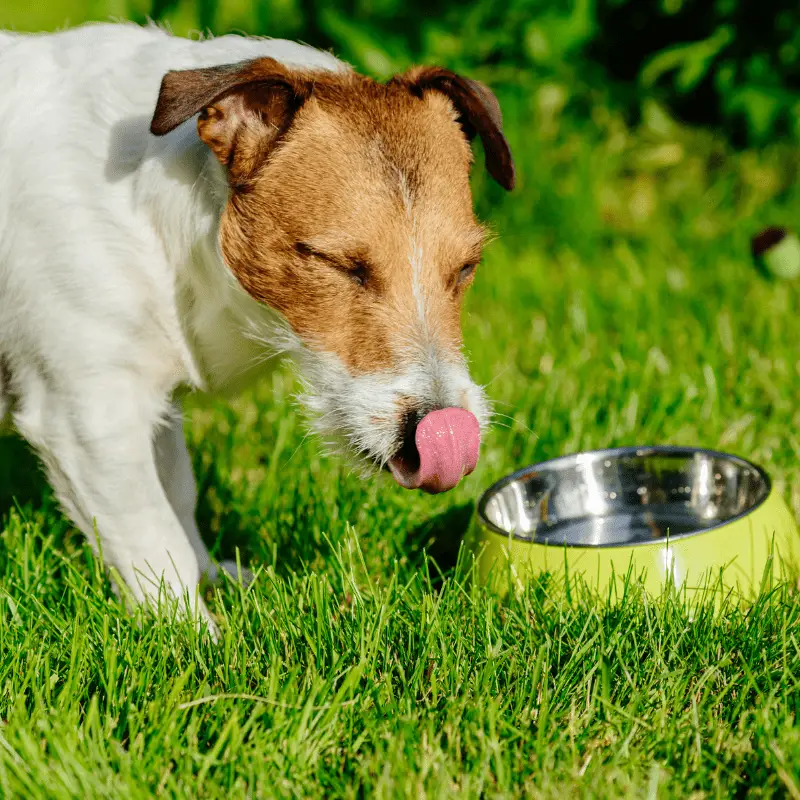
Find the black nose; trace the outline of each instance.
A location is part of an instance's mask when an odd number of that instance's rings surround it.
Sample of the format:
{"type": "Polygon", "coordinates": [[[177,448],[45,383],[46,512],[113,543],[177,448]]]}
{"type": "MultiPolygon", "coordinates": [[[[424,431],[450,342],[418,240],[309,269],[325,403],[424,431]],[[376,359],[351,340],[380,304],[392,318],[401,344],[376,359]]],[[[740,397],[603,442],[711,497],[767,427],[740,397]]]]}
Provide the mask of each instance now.
{"type": "Polygon", "coordinates": [[[399,435],[400,445],[395,457],[401,458],[410,469],[415,470],[419,469],[420,461],[415,439],[417,427],[421,421],[431,409],[427,408],[416,407],[408,409],[404,415],[400,426],[399,435]]]}

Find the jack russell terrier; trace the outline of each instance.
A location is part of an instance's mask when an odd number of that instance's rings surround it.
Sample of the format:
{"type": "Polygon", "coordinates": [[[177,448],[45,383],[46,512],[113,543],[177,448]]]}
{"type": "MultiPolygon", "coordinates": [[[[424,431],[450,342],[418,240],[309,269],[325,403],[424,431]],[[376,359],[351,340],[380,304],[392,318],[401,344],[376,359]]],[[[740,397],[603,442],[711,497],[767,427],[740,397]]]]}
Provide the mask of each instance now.
{"type": "Polygon", "coordinates": [[[489,174],[507,190],[514,185],[514,169],[496,98],[484,85],[439,67],[417,67],[382,84],[359,74],[331,55],[293,42],[232,36],[192,42],[153,26],[93,24],[54,34],[0,33],[0,416],[37,450],[63,509],[124,581],[136,602],[158,601],[161,586],[178,595],[188,590],[190,607],[214,627],[195,589],[202,574],[216,573],[195,524],[196,487],[183,435],[178,396],[184,388],[231,393],[257,376],[267,353],[291,355],[305,387],[304,399],[316,430],[364,468],[388,469],[402,487],[444,492],[474,469],[489,410],[483,392],[471,379],[461,350],[460,310],[487,233],[474,217],[470,190],[471,138],[481,137],[489,174]]]}

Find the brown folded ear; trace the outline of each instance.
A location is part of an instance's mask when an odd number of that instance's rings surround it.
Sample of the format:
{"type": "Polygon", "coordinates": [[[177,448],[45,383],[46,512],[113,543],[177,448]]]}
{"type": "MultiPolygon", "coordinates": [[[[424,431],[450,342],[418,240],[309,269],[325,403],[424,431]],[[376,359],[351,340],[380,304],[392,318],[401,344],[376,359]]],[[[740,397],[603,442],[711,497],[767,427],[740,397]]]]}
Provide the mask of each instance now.
{"type": "Polygon", "coordinates": [[[415,94],[421,97],[425,91],[437,91],[449,97],[459,114],[462,127],[470,140],[479,134],[484,148],[486,167],[491,176],[506,190],[512,190],[515,184],[515,173],[512,155],[502,128],[502,115],[498,101],[490,89],[480,82],[467,78],[440,67],[417,67],[391,80],[404,84],[415,94]]]}
{"type": "Polygon", "coordinates": [[[270,149],[288,129],[296,112],[311,94],[314,85],[311,77],[289,70],[270,57],[209,68],[167,72],[163,80],[150,128],[152,134],[159,136],[165,135],[196,114],[200,114],[197,125],[200,137],[228,169],[233,183],[248,177],[270,149]]]}

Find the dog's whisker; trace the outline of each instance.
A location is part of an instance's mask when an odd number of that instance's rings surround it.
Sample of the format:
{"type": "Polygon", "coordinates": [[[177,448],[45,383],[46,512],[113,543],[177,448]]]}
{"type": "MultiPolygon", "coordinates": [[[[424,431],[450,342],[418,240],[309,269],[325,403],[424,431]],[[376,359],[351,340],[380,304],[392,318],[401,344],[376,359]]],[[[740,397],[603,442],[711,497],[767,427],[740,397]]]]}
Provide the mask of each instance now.
{"type": "Polygon", "coordinates": [[[512,429],[517,425],[538,439],[538,434],[531,428],[517,417],[505,414],[501,414],[497,412],[493,412],[492,417],[492,421],[498,417],[510,420],[511,422],[507,424],[508,429],[512,429]]]}
{"type": "Polygon", "coordinates": [[[505,423],[493,420],[489,424],[489,428],[501,428],[505,429],[512,430],[512,426],[508,423],[505,423]]]}
{"type": "Polygon", "coordinates": [[[486,383],[481,386],[485,390],[493,383],[508,372],[512,368],[512,364],[509,364],[486,383]]]}

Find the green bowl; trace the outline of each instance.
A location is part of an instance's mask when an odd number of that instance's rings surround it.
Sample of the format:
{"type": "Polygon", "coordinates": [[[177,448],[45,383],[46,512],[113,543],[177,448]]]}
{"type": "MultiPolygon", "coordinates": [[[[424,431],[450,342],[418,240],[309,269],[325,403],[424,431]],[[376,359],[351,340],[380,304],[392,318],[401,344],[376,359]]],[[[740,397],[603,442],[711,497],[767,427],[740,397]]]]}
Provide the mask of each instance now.
{"type": "Polygon", "coordinates": [[[510,572],[519,587],[532,577],[546,572],[560,581],[579,576],[604,596],[628,574],[641,581],[649,594],[659,595],[669,584],[690,594],[709,591],[709,585],[751,599],[767,581],[798,576],[800,538],[795,518],[763,469],[736,456],[703,449],[664,446],[622,448],[579,453],[528,467],[499,480],[482,495],[465,543],[475,558],[478,578],[487,583],[492,575],[510,572]]]}

